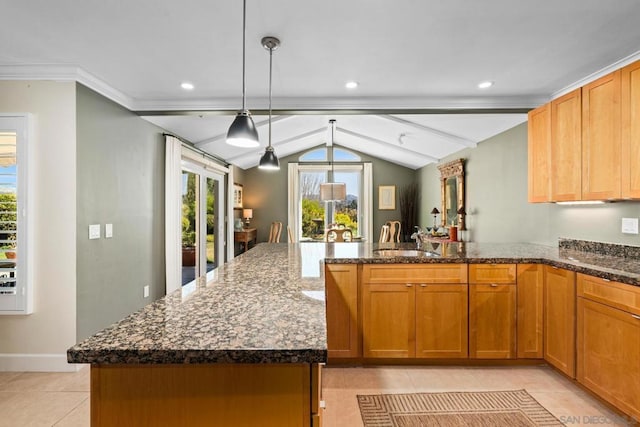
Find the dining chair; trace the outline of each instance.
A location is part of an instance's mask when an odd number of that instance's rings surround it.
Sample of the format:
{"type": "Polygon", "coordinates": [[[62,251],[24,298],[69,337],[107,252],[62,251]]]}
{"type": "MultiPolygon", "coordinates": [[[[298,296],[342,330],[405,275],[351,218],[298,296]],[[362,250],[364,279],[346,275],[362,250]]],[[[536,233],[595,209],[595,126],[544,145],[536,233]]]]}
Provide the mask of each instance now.
{"type": "Polygon", "coordinates": [[[328,229],[325,235],[325,242],[348,242],[352,241],[353,237],[351,230],[346,228],[332,228],[328,229]]]}
{"type": "Polygon", "coordinates": [[[401,222],[396,220],[391,220],[393,221],[387,221],[386,223],[389,227],[389,236],[387,241],[400,243],[401,231],[401,222]]]}
{"type": "Polygon", "coordinates": [[[384,243],[389,241],[389,225],[386,224],[382,226],[379,241],[379,243],[384,243]]]}
{"type": "Polygon", "coordinates": [[[279,243],[282,230],[282,222],[276,221],[271,223],[271,224],[268,243],[279,243]]]}

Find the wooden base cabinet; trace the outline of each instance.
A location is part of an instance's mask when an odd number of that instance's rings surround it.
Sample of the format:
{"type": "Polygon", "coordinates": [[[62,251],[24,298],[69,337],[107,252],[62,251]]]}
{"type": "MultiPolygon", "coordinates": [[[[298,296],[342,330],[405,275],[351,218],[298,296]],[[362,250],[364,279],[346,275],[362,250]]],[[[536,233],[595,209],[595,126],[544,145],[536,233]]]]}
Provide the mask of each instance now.
{"type": "Polygon", "coordinates": [[[470,264],[469,272],[469,357],[483,359],[511,359],[516,357],[516,264],[470,264]]]}
{"type": "Polygon", "coordinates": [[[545,282],[544,297],[545,301],[544,328],[544,359],[552,365],[569,376],[575,379],[575,335],[576,313],[576,298],[575,273],[570,271],[550,266],[545,266],[545,282]]]}
{"type": "Polygon", "coordinates": [[[352,358],[361,356],[360,345],[360,338],[358,326],[358,281],[357,264],[326,264],[325,269],[325,281],[328,355],[329,358],[352,358]]]}
{"type": "Polygon", "coordinates": [[[467,358],[467,271],[466,264],[411,265],[402,265],[364,265],[362,271],[361,298],[363,358],[467,358]]]}
{"type": "Polygon", "coordinates": [[[601,279],[580,274],[578,278],[578,294],[577,377],[578,381],[612,404],[633,417],[640,420],[640,288],[616,283],[606,283],[601,279]]]}
{"type": "Polygon", "coordinates": [[[544,286],[544,266],[541,264],[517,264],[517,358],[541,359],[544,357],[543,348],[543,312],[544,300],[543,296],[544,286]]]}

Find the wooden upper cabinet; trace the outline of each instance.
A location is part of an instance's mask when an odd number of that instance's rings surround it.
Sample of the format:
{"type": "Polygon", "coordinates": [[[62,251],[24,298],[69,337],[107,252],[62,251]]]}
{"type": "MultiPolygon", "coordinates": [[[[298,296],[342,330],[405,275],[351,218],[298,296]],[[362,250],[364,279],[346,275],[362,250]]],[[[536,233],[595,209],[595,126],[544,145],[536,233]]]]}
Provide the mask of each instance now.
{"type": "Polygon", "coordinates": [[[551,200],[551,186],[550,181],[551,159],[551,104],[549,103],[533,110],[528,113],[528,201],[532,203],[543,202],[547,202],[551,200]]]}
{"type": "Polygon", "coordinates": [[[619,199],[621,195],[621,84],[621,71],[618,70],[582,87],[582,200],[592,200],[619,199]]]}
{"type": "Polygon", "coordinates": [[[582,196],[581,174],[582,166],[582,114],[581,87],[551,102],[551,131],[552,135],[551,154],[551,201],[572,201],[581,200],[582,196]]]}
{"type": "Polygon", "coordinates": [[[621,158],[621,198],[640,198],[640,169],[638,166],[640,163],[640,60],[625,67],[621,71],[621,149],[622,153],[621,158]]]}

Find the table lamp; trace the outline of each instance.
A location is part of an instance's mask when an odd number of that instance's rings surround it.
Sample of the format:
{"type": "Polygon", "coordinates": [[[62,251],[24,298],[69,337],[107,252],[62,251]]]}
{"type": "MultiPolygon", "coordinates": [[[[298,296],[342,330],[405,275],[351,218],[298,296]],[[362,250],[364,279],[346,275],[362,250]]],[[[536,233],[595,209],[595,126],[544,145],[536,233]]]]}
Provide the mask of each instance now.
{"type": "Polygon", "coordinates": [[[243,217],[245,220],[245,228],[249,228],[250,222],[253,216],[253,210],[251,209],[243,209],[243,217]]]}
{"type": "Polygon", "coordinates": [[[440,212],[436,207],[434,207],[431,212],[434,218],[434,223],[433,232],[435,233],[437,230],[438,229],[436,217],[440,212]]]}

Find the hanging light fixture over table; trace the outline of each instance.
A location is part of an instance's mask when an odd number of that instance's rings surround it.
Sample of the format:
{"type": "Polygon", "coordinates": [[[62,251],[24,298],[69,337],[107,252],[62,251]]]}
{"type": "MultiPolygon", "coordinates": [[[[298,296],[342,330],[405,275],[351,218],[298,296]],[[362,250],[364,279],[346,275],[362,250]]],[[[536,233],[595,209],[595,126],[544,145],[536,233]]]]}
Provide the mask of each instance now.
{"type": "Polygon", "coordinates": [[[250,113],[246,106],[246,99],[245,64],[246,59],[245,55],[246,21],[246,0],[243,0],[243,44],[242,67],[242,82],[243,86],[242,93],[242,110],[238,112],[236,117],[230,127],[228,131],[226,140],[227,144],[239,147],[243,147],[247,148],[259,146],[259,140],[257,130],[250,113]]]}
{"type": "MultiPolygon", "coordinates": [[[[346,184],[337,182],[330,182],[326,183],[320,184],[320,197],[321,201],[341,201],[346,200],[346,184]]],[[[328,139],[327,145],[331,147],[331,155],[330,159],[331,167],[331,181],[335,180],[334,179],[333,147],[335,128],[335,120],[329,120],[331,137],[330,140],[328,139]]]]}
{"type": "Polygon", "coordinates": [[[269,69],[269,108],[268,131],[268,145],[265,150],[265,153],[261,156],[258,168],[266,170],[279,170],[280,168],[279,161],[275,153],[271,143],[272,130],[271,116],[272,118],[272,65],[273,51],[279,47],[280,43],[279,39],[269,36],[262,38],[261,43],[263,47],[269,51],[270,58],[269,69]]]}

